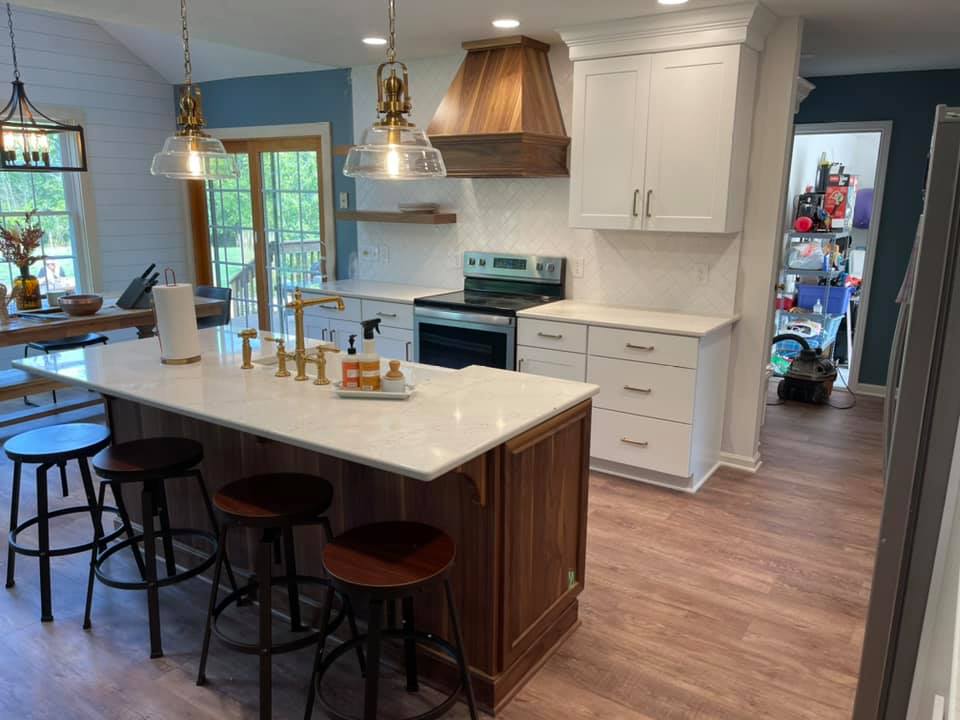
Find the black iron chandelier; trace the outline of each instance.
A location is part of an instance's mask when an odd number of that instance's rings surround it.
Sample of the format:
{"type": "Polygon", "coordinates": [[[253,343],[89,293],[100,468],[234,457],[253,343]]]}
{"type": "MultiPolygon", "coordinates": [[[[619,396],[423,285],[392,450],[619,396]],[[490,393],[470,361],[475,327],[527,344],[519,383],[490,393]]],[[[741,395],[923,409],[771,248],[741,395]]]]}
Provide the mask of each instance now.
{"type": "Polygon", "coordinates": [[[0,171],[43,172],[81,172],[87,170],[87,162],[83,126],[60,122],[44,114],[28,99],[18,66],[11,8],[9,1],[6,6],[14,73],[12,94],[6,106],[0,112],[0,171]]]}

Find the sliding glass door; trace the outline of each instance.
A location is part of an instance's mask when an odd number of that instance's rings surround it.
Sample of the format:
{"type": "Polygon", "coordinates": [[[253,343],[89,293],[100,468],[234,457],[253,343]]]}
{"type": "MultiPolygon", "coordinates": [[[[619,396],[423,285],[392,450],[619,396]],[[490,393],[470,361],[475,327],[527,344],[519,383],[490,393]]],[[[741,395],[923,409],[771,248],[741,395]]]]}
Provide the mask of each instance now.
{"type": "Polygon", "coordinates": [[[203,233],[196,232],[198,281],[232,289],[234,325],[281,332],[293,331],[284,306],[296,287],[318,283],[327,277],[329,260],[323,231],[322,174],[320,137],[302,137],[259,140],[225,141],[226,150],[237,157],[241,176],[235,180],[203,183],[202,193],[194,189],[191,194],[192,222],[202,224],[203,233]]]}

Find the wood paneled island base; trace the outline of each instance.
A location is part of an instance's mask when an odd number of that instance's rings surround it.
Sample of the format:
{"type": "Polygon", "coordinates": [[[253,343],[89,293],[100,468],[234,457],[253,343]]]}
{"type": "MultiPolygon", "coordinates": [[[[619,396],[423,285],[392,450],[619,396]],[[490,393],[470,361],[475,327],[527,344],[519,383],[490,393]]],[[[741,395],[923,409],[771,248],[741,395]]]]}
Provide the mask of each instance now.
{"type": "MultiPolygon", "coordinates": [[[[297,471],[321,475],[334,485],[335,497],[329,516],[336,533],[363,523],[387,520],[414,520],[437,526],[451,535],[458,544],[458,555],[452,579],[461,614],[465,644],[478,703],[489,713],[500,710],[578,624],[578,600],[584,581],[591,401],[586,401],[501,444],[434,481],[417,480],[132,401],[108,396],[109,417],[116,442],[163,435],[190,437],[204,444],[206,456],[202,468],[211,492],[230,481],[253,474],[297,471]]],[[[203,526],[205,522],[202,502],[187,485],[171,481],[167,488],[174,526],[203,526]]],[[[450,638],[448,619],[441,592],[417,599],[417,624],[423,629],[450,638]]],[[[457,668],[444,657],[421,650],[420,672],[424,681],[441,688],[454,686],[457,668]]],[[[319,528],[298,529],[296,553],[305,574],[321,573],[319,528]]],[[[228,551],[236,569],[251,568],[256,538],[237,533],[228,551]]],[[[317,410],[317,434],[337,418],[317,410]]],[[[139,507],[130,488],[129,507],[139,507]]]]}

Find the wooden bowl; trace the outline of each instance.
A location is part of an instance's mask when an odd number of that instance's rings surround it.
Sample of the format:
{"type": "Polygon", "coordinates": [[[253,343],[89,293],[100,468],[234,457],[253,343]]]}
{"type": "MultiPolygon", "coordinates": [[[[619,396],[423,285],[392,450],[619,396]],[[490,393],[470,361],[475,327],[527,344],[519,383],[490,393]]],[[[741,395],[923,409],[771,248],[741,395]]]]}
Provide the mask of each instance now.
{"type": "Polygon", "coordinates": [[[92,315],[99,311],[103,304],[103,300],[102,296],[91,294],[72,294],[62,296],[59,301],[60,308],[67,314],[71,316],[87,316],[92,315]]]}

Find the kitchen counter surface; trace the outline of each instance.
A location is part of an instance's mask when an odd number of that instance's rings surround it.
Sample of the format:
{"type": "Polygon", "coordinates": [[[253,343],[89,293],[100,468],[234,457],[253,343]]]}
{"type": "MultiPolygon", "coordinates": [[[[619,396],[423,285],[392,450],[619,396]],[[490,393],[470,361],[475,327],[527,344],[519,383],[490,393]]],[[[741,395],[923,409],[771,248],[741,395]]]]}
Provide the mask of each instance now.
{"type": "MultiPolygon", "coordinates": [[[[234,334],[214,329],[200,332],[204,359],[195,365],[165,366],[159,362],[159,343],[154,339],[125,342],[14,361],[14,365],[30,372],[125,399],[420,480],[432,480],[596,394],[597,386],[482,367],[454,371],[423,365],[405,364],[403,368],[418,389],[409,401],[351,400],[336,397],[332,387],[273,377],[274,367],[258,364],[251,370],[240,370],[240,340],[234,334]]],[[[339,356],[329,356],[327,375],[333,380],[341,376],[339,356]]],[[[271,354],[272,347],[263,348],[254,340],[254,359],[271,354]]]]}
{"type": "Polygon", "coordinates": [[[348,297],[386,301],[407,304],[412,304],[415,298],[450,292],[454,291],[449,288],[433,288],[402,284],[354,279],[332,281],[312,286],[306,286],[301,289],[305,292],[324,293],[333,293],[348,297]]]}
{"type": "Polygon", "coordinates": [[[649,311],[634,307],[586,303],[573,300],[562,300],[518,312],[519,317],[567,322],[607,327],[697,337],[702,337],[737,322],[740,315],[724,316],[703,316],[661,311],[649,311]]]}

